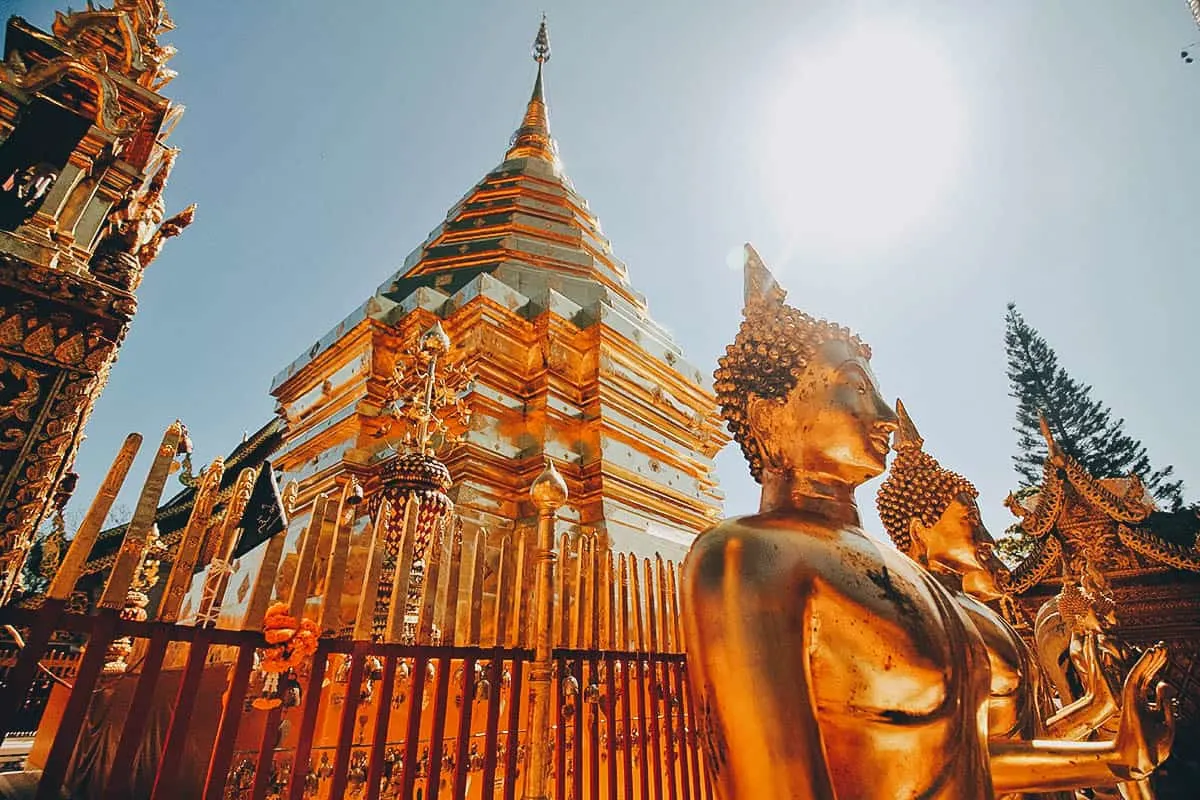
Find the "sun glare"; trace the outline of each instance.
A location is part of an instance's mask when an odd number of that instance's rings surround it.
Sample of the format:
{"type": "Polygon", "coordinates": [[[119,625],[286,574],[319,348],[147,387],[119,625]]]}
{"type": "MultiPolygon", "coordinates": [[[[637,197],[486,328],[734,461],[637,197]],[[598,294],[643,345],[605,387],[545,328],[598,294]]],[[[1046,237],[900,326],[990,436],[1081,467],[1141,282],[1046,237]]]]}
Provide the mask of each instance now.
{"type": "Polygon", "coordinates": [[[799,52],[794,62],[784,67],[768,101],[762,137],[762,174],[790,254],[860,260],[896,245],[914,233],[945,197],[956,176],[962,142],[963,112],[950,67],[927,38],[903,27],[857,28],[827,47],[799,52]]]}

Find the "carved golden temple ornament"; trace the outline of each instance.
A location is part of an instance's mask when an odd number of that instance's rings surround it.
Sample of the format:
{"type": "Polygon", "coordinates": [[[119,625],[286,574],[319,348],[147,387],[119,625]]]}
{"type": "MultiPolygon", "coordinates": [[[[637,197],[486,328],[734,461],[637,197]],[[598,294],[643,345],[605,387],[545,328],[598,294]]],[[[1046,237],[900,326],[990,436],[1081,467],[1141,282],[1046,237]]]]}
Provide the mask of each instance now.
{"type": "Polygon", "coordinates": [[[451,340],[437,321],[409,349],[398,354],[377,438],[391,435],[396,422],[403,431],[400,451],[383,462],[381,469],[381,491],[371,504],[378,518],[385,518],[383,547],[387,550],[377,581],[375,634],[394,642],[413,635],[411,629],[406,633],[406,622],[414,619],[429,547],[440,547],[442,538],[450,529],[454,506],[447,493],[451,487],[451,476],[447,466],[434,455],[436,449],[448,447],[460,441],[470,424],[470,410],[463,400],[473,378],[464,360],[451,356],[451,340]],[[382,512],[382,502],[388,503],[394,513],[385,516],[382,512]],[[409,586],[407,593],[397,594],[401,584],[409,586]],[[408,583],[415,567],[417,580],[408,583]]]}
{"type": "Polygon", "coordinates": [[[88,1],[86,9],[56,13],[51,32],[39,30],[17,16],[7,20],[4,57],[0,65],[0,162],[6,165],[0,180],[0,384],[15,380],[24,391],[4,402],[0,417],[7,416],[0,448],[0,474],[12,477],[0,483],[0,604],[18,592],[20,569],[40,522],[68,500],[77,479],[72,466],[92,406],[106,384],[110,370],[137,306],[134,294],[145,271],[169,239],[180,234],[194,219],[194,205],[167,219],[163,193],[178,151],[166,143],[184,108],[158,93],[176,74],[165,65],[176,51],[157,39],[174,27],[160,0],[113,0],[107,9],[88,1]]]}

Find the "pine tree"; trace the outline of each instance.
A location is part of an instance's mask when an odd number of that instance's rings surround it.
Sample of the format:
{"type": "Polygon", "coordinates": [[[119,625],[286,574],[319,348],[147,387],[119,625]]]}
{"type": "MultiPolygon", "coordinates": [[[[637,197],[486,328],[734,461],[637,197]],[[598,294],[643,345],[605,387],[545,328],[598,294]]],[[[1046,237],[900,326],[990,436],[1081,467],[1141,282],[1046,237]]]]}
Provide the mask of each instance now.
{"type": "Polygon", "coordinates": [[[26,555],[20,578],[20,597],[25,598],[43,593],[48,588],[49,580],[43,573],[45,543],[51,532],[45,528],[36,533],[26,555]]]}
{"type": "Polygon", "coordinates": [[[1163,508],[1174,511],[1182,506],[1182,481],[1170,479],[1174,469],[1170,465],[1156,471],[1152,468],[1144,445],[1124,432],[1125,419],[1113,420],[1110,409],[1091,397],[1092,387],[1075,380],[1059,365],[1056,354],[1041,335],[1026,322],[1013,303],[1007,305],[1005,343],[1008,362],[1007,372],[1012,388],[1010,395],[1017,400],[1016,425],[1018,452],[1012,458],[1023,488],[1041,483],[1047,447],[1039,426],[1039,413],[1044,414],[1055,439],[1065,453],[1073,457],[1090,473],[1099,478],[1137,475],[1163,508]]]}

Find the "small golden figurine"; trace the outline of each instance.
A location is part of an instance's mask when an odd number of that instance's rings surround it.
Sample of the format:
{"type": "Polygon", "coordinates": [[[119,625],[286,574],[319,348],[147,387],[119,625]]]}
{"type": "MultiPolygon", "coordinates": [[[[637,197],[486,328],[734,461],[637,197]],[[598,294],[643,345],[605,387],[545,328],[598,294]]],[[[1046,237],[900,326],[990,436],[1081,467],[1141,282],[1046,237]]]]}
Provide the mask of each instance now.
{"type": "Polygon", "coordinates": [[[861,528],[853,489],[883,471],[897,417],[881,397],[869,364],[870,349],[845,328],[813,318],[783,303],[785,295],[750,246],[746,246],[746,318],[716,373],[716,389],[723,414],[763,488],[759,514],[725,520],[696,539],[684,564],[682,586],[689,672],[694,676],[709,767],[722,799],[794,798],[991,800],[998,793],[1059,790],[1105,782],[1095,776],[1145,776],[1164,758],[1173,733],[1169,711],[1146,700],[1162,662],[1160,648],[1141,660],[1126,683],[1121,732],[1116,742],[988,741],[988,715],[991,678],[987,647],[974,622],[937,579],[906,556],[867,537],[861,528]]]}
{"type": "MultiPolygon", "coordinates": [[[[1071,689],[1060,697],[1065,706],[1047,722],[1050,734],[1076,738],[1106,739],[1119,735],[1122,681],[1142,656],[1142,651],[1127,644],[1115,631],[1117,624],[1116,605],[1101,574],[1089,566],[1084,558],[1065,569],[1062,589],[1042,610],[1053,609],[1053,615],[1039,613],[1037,637],[1039,643],[1055,640],[1046,635],[1045,628],[1058,624],[1067,638],[1066,656],[1053,650],[1038,652],[1047,673],[1056,664],[1063,672],[1063,682],[1071,689]]],[[[1114,786],[1092,787],[1094,800],[1153,800],[1155,793],[1148,780],[1122,782],[1114,786]]],[[[1160,685],[1159,691],[1165,703],[1165,686],[1160,685]]]]}

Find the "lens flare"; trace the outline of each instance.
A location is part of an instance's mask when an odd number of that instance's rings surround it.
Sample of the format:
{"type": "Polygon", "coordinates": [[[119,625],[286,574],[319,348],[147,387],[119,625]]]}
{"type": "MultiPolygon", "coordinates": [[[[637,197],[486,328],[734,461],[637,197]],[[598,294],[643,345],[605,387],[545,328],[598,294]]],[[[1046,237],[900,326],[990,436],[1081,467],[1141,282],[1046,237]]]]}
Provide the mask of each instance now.
{"type": "Polygon", "coordinates": [[[943,203],[956,178],[962,150],[964,119],[962,103],[949,65],[929,39],[903,26],[879,24],[855,29],[823,49],[800,51],[778,86],[772,87],[762,134],[761,177],[792,255],[857,261],[885,251],[914,235],[943,203]]]}

